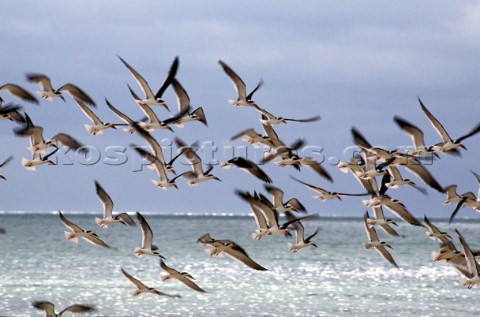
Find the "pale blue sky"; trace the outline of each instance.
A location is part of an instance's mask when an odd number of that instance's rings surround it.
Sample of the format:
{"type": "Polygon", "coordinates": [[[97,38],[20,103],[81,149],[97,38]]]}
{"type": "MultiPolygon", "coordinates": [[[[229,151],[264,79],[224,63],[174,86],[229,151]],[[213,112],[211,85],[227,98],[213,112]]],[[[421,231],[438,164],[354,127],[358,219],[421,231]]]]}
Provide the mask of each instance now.
{"type": "MultiPolygon", "coordinates": [[[[276,128],[277,133],[287,144],[299,137],[305,137],[309,145],[322,147],[324,156],[348,159],[342,152],[351,145],[350,128],[355,125],[372,144],[391,147],[410,145],[410,139],[391,121],[394,115],[402,116],[424,130],[427,143],[437,143],[439,139],[423,114],[416,99],[418,95],[455,138],[470,130],[479,120],[480,5],[473,1],[403,1],[399,3],[380,1],[303,1],[302,5],[288,1],[257,1],[220,3],[216,1],[178,1],[165,3],[158,1],[130,1],[115,4],[95,1],[4,1],[0,12],[3,28],[0,38],[2,44],[0,84],[10,82],[19,84],[33,92],[40,88],[25,81],[25,72],[40,72],[49,75],[56,87],[68,82],[75,83],[89,93],[98,104],[96,112],[104,121],[118,121],[103,102],[105,97],[120,109],[134,118],[140,118],[142,114],[129,95],[126,82],[138,89],[132,77],[115,55],[120,55],[145,77],[152,87],[158,88],[174,56],[180,56],[180,66],[177,78],[188,92],[194,107],[203,106],[210,126],[192,123],[174,133],[161,131],[153,133],[159,140],[177,135],[190,144],[196,140],[212,142],[219,147],[219,161],[229,158],[222,150],[227,145],[245,146],[240,142],[229,143],[229,137],[250,126],[261,132],[258,113],[251,109],[235,109],[226,101],[235,97],[233,86],[217,62],[220,58],[241,75],[248,87],[253,87],[262,77],[266,84],[256,95],[256,101],[273,113],[286,117],[301,118],[321,114],[322,121],[306,124],[292,123],[276,128]]],[[[1,171],[9,180],[1,183],[2,210],[52,211],[102,210],[93,186],[96,178],[115,201],[115,210],[167,213],[178,212],[249,212],[248,206],[231,193],[235,189],[262,190],[264,184],[239,170],[212,170],[223,182],[208,182],[193,188],[178,180],[180,190],[161,191],[149,182],[155,175],[150,170],[134,173],[132,160],[139,159],[129,148],[126,153],[129,161],[119,167],[100,162],[92,166],[81,165],[43,166],[33,173],[20,167],[20,158],[29,156],[27,139],[17,138],[12,134],[13,123],[2,121],[0,125],[0,161],[12,154],[16,159],[1,171]]],[[[117,131],[107,131],[101,136],[90,136],[82,126],[89,122],[71,99],[67,97],[67,103],[42,101],[40,108],[27,103],[23,107],[36,125],[44,126],[45,139],[63,131],[100,150],[103,161],[107,146],[127,146],[131,143],[144,144],[140,137],[117,131]]],[[[300,174],[292,169],[268,165],[265,170],[288,197],[296,196],[312,211],[324,215],[362,215],[365,209],[359,198],[345,198],[343,202],[321,203],[310,198],[315,193],[289,180],[289,174],[320,187],[345,192],[360,192],[361,188],[352,177],[325,163],[335,182],[330,184],[305,167],[300,174]]],[[[460,192],[477,191],[479,187],[468,169],[479,171],[480,140],[477,136],[465,141],[467,148],[462,158],[444,156],[429,168],[442,185],[458,183],[460,192]]],[[[415,215],[447,216],[453,208],[440,205],[445,197],[431,190],[426,198],[410,187],[389,193],[402,200],[415,215]]],[[[164,96],[172,109],[177,109],[174,94],[170,88],[164,96]]],[[[168,116],[166,110],[155,108],[160,118],[168,116]]],[[[463,209],[460,215],[473,216],[472,209],[463,209]]],[[[16,101],[4,92],[0,92],[5,101],[16,101]]]]}

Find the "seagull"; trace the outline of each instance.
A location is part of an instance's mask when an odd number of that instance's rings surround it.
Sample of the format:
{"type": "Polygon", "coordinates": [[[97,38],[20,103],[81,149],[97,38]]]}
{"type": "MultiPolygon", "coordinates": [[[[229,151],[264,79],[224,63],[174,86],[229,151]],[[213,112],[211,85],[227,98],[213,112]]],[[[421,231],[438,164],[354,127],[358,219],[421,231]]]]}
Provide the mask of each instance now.
{"type": "Polygon", "coordinates": [[[413,144],[413,150],[407,150],[405,154],[421,158],[425,157],[429,155],[432,155],[438,158],[439,157],[438,153],[434,150],[432,146],[427,147],[424,142],[424,135],[423,131],[416,126],[402,118],[398,116],[394,116],[394,121],[400,128],[402,130],[409,134],[412,140],[413,144]]]}
{"type": "MultiPolygon", "coordinates": [[[[124,125],[126,124],[114,124],[101,121],[98,116],[79,99],[75,97],[74,98],[74,99],[76,103],[84,114],[92,121],[94,125],[90,125],[86,124],[84,126],[87,132],[94,135],[101,134],[103,133],[103,130],[110,128],[114,129],[118,126],[124,125]]],[[[108,100],[105,101],[108,103],[108,100]]]]}
{"type": "Polygon", "coordinates": [[[36,301],[32,303],[32,306],[37,309],[45,311],[46,317],[58,317],[62,316],[64,312],[78,313],[91,312],[95,311],[95,307],[91,305],[77,304],[71,305],[62,310],[61,312],[57,314],[54,309],[55,307],[53,303],[46,301],[36,301]]]}
{"type": "Polygon", "coordinates": [[[309,184],[295,178],[296,177],[290,176],[292,179],[304,185],[308,188],[312,190],[321,194],[322,195],[315,196],[311,196],[315,199],[317,199],[323,202],[329,200],[333,200],[335,199],[342,200],[341,196],[366,196],[370,194],[368,193],[352,194],[328,191],[319,187],[309,184]]]}
{"type": "Polygon", "coordinates": [[[230,257],[243,263],[249,267],[253,269],[262,271],[266,271],[267,269],[257,263],[250,258],[245,250],[240,246],[234,242],[230,240],[217,240],[212,238],[208,232],[198,239],[197,242],[205,246],[210,246],[213,248],[205,249],[205,252],[210,256],[221,257],[223,253],[227,254],[230,257]]]}
{"type": "Polygon", "coordinates": [[[182,176],[190,179],[186,183],[191,186],[195,186],[202,182],[212,179],[219,181],[221,181],[219,178],[209,173],[213,169],[213,165],[209,164],[207,169],[203,172],[202,165],[202,161],[198,155],[195,152],[192,147],[187,146],[180,138],[177,137],[174,139],[177,146],[182,150],[183,154],[189,162],[191,164],[192,170],[190,173],[183,173],[182,176]]]}
{"type": "Polygon", "coordinates": [[[460,202],[462,199],[462,197],[456,192],[457,186],[458,185],[449,185],[444,188],[444,192],[447,196],[447,198],[442,204],[446,205],[452,203],[460,202]]]}
{"type": "MultiPolygon", "coordinates": [[[[23,101],[29,102],[32,103],[37,104],[39,103],[37,99],[29,92],[20,86],[15,84],[9,83],[0,86],[0,91],[4,90],[7,91],[13,96],[23,101]]],[[[4,100],[0,98],[2,101],[4,100]]]]}
{"type": "Polygon", "coordinates": [[[37,94],[41,97],[47,100],[52,101],[56,97],[60,97],[65,103],[65,99],[62,92],[67,92],[71,95],[94,107],[96,106],[95,103],[90,96],[87,95],[84,91],[74,84],[68,83],[55,90],[51,85],[51,81],[49,77],[43,74],[34,73],[30,73],[26,75],[28,81],[30,82],[39,84],[43,91],[37,91],[37,94]]]}
{"type": "Polygon", "coordinates": [[[195,279],[188,273],[186,272],[180,272],[166,265],[164,261],[160,260],[160,267],[164,270],[160,275],[162,281],[171,281],[172,279],[176,279],[178,280],[188,287],[198,292],[205,293],[207,292],[201,288],[195,283],[191,280],[195,279]]]}
{"type": "Polygon", "coordinates": [[[61,211],[59,213],[60,219],[64,225],[68,228],[74,232],[65,231],[65,237],[70,241],[76,244],[78,243],[78,238],[82,238],[88,242],[97,246],[105,248],[110,248],[110,246],[108,245],[99,238],[97,234],[92,231],[83,230],[78,226],[70,221],[65,217],[61,211]]]}
{"type": "Polygon", "coordinates": [[[142,247],[137,247],[134,249],[134,253],[137,257],[141,257],[144,255],[148,255],[157,256],[161,258],[165,258],[157,251],[158,247],[152,244],[153,236],[152,230],[147,222],[143,216],[137,211],[137,217],[141,225],[142,235],[142,247]]]}
{"type": "Polygon", "coordinates": [[[298,122],[305,123],[318,121],[322,118],[319,115],[308,118],[302,119],[296,119],[280,117],[277,117],[267,111],[266,110],[259,107],[255,107],[262,115],[260,120],[262,124],[267,125],[275,125],[283,123],[285,124],[289,122],[289,121],[294,122],[298,122]]]}
{"type": "Polygon", "coordinates": [[[421,107],[431,124],[436,131],[442,138],[442,142],[433,145],[433,149],[445,153],[450,153],[459,154],[458,147],[467,148],[463,145],[462,141],[480,132],[480,123],[475,126],[474,128],[464,135],[454,140],[451,138],[442,125],[430,112],[425,106],[419,98],[418,99],[421,107]]]}
{"type": "Polygon", "coordinates": [[[114,217],[112,216],[113,206],[113,201],[107,193],[99,183],[95,179],[95,184],[96,192],[102,203],[104,211],[104,215],[102,219],[98,218],[95,219],[97,224],[103,228],[107,228],[110,223],[118,222],[127,225],[135,225],[135,223],[131,217],[126,213],[122,213],[114,217]]]}
{"type": "MultiPolygon", "coordinates": [[[[278,157],[283,161],[291,160],[288,165],[293,166],[295,169],[300,170],[300,162],[293,162],[294,157],[298,156],[294,151],[304,146],[306,141],[302,139],[298,139],[291,144],[290,147],[286,146],[279,138],[272,126],[266,125],[262,125],[265,133],[272,143],[271,151],[266,153],[262,159],[261,163],[265,163],[273,160],[278,157]]],[[[284,166],[288,164],[284,164],[284,166]]]]}
{"type": "Polygon", "coordinates": [[[246,86],[242,79],[225,63],[219,59],[219,63],[227,75],[231,80],[237,93],[237,100],[228,100],[229,103],[234,106],[249,106],[257,108],[257,104],[252,100],[254,93],[264,84],[262,79],[255,88],[247,96],[246,90],[246,86]]]}
{"type": "Polygon", "coordinates": [[[303,165],[308,167],[315,171],[318,174],[326,179],[330,182],[333,182],[333,179],[329,173],[322,167],[320,163],[313,159],[309,157],[301,157],[296,154],[292,153],[291,154],[290,158],[285,158],[280,161],[275,162],[276,165],[282,167],[290,165],[297,165],[295,166],[303,165]]]}
{"type": "Polygon", "coordinates": [[[269,185],[264,185],[265,190],[272,195],[273,200],[272,204],[273,208],[276,212],[286,212],[293,211],[302,212],[306,212],[305,208],[300,202],[297,198],[292,198],[284,203],[283,200],[284,196],[284,192],[280,189],[276,187],[269,185]]]}
{"type": "Polygon", "coordinates": [[[121,271],[127,279],[129,279],[137,288],[138,289],[132,292],[133,296],[138,296],[144,293],[149,293],[161,296],[163,296],[181,298],[181,296],[179,295],[170,295],[159,291],[154,288],[150,287],[147,286],[137,279],[131,275],[122,268],[121,267],[121,271]]]}
{"type": "Polygon", "coordinates": [[[226,169],[233,165],[247,172],[266,183],[271,183],[272,181],[271,179],[258,165],[251,161],[241,157],[235,157],[225,162],[221,163],[220,167],[226,169]]]}
{"type": "Polygon", "coordinates": [[[123,59],[117,55],[121,61],[127,68],[135,80],[142,90],[146,98],[142,100],[137,100],[137,104],[148,105],[159,105],[164,107],[169,110],[166,102],[161,99],[163,94],[170,84],[172,80],[175,76],[177,71],[179,62],[178,57],[175,58],[168,72],[167,76],[159,89],[155,95],[153,93],[150,87],[145,79],[123,59]]]}
{"type": "Polygon", "coordinates": [[[375,228],[367,223],[368,215],[368,211],[366,211],[364,215],[364,228],[370,242],[364,243],[364,248],[367,249],[374,247],[377,252],[390,263],[394,266],[398,268],[398,266],[391,255],[386,249],[385,247],[392,248],[390,244],[379,240],[375,228]]]}
{"type": "Polygon", "coordinates": [[[260,239],[264,236],[269,234],[269,226],[267,225],[267,221],[265,217],[260,208],[264,205],[254,203],[254,198],[247,192],[236,191],[236,194],[243,199],[249,202],[250,207],[256,223],[257,227],[256,231],[252,235],[252,239],[256,240],[260,239]]]}
{"type": "Polygon", "coordinates": [[[467,206],[472,208],[476,211],[480,211],[480,203],[479,199],[475,196],[475,194],[471,192],[467,192],[467,193],[460,195],[461,199],[457,204],[454,210],[453,210],[449,219],[449,224],[452,222],[457,213],[460,209],[460,207],[464,207],[467,206]]]}
{"type": "MultiPolygon", "coordinates": [[[[160,121],[154,111],[150,107],[150,106],[142,103],[140,99],[131,88],[129,85],[128,87],[133,97],[137,102],[137,103],[146,116],[145,119],[149,119],[149,122],[143,122],[142,120],[138,122],[138,125],[145,130],[152,131],[158,129],[167,129],[173,132],[172,128],[168,124],[173,123],[185,116],[189,112],[190,108],[189,106],[183,109],[176,115],[164,120],[165,121],[160,121]]],[[[132,128],[124,130],[130,133],[134,133],[136,131],[132,128]]]]}
{"type": "Polygon", "coordinates": [[[304,227],[300,221],[296,221],[297,218],[290,212],[287,211],[286,214],[287,220],[292,221],[292,226],[294,227],[295,231],[296,240],[295,244],[288,243],[288,247],[294,254],[302,249],[309,246],[318,247],[315,243],[310,240],[317,235],[320,227],[317,227],[316,231],[311,235],[306,238],[304,236],[304,227]]]}
{"type": "Polygon", "coordinates": [[[34,153],[33,154],[33,158],[30,160],[24,157],[22,158],[21,163],[23,167],[30,171],[35,171],[37,166],[48,164],[51,165],[56,165],[55,161],[50,160],[50,157],[56,153],[59,149],[60,148],[56,148],[56,149],[48,154],[43,156],[39,153],[38,152],[34,153]]]}
{"type": "Polygon", "coordinates": [[[242,131],[231,137],[230,141],[232,141],[239,138],[243,136],[247,137],[243,140],[250,144],[251,144],[255,147],[259,147],[258,146],[257,144],[261,144],[266,147],[269,148],[274,146],[274,145],[271,140],[270,137],[258,134],[253,128],[251,128],[242,131]]]}
{"type": "MultiPolygon", "coordinates": [[[[0,164],[0,168],[3,168],[5,166],[14,158],[12,154],[11,156],[8,157],[4,162],[0,164]]],[[[0,173],[0,178],[6,180],[5,176],[1,174],[0,173]]]]}
{"type": "Polygon", "coordinates": [[[204,111],[202,107],[196,109],[190,113],[190,101],[189,97],[187,93],[181,84],[174,78],[173,78],[171,83],[176,95],[178,107],[179,109],[179,113],[183,113],[186,110],[184,114],[178,118],[175,118],[173,124],[178,127],[183,127],[185,122],[192,121],[197,121],[201,122],[206,126],[208,126],[206,118],[204,111]]]}
{"type": "Polygon", "coordinates": [[[439,230],[439,228],[431,223],[425,214],[424,219],[426,225],[429,230],[430,231],[426,232],[427,237],[428,237],[433,240],[437,239],[442,243],[440,244],[446,245],[450,243],[451,241],[451,236],[447,233],[439,230]]]}
{"type": "Polygon", "coordinates": [[[461,279],[460,283],[470,289],[476,284],[480,283],[480,277],[479,272],[480,268],[468,244],[461,233],[456,229],[455,230],[460,240],[464,253],[468,269],[469,274],[467,275],[467,279],[461,279]]]}

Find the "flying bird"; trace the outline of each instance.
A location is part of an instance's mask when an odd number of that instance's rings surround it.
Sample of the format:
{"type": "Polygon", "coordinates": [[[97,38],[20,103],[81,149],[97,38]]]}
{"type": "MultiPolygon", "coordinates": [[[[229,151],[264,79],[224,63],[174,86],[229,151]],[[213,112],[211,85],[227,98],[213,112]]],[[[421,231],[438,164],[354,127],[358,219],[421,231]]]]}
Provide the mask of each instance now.
{"type": "Polygon", "coordinates": [[[220,167],[223,168],[230,168],[231,166],[235,166],[247,172],[257,178],[267,183],[271,183],[272,181],[271,179],[258,165],[251,161],[247,159],[240,157],[235,157],[225,162],[221,163],[220,167]]]}
{"type": "Polygon", "coordinates": [[[25,118],[23,116],[19,111],[23,108],[22,107],[18,105],[10,104],[3,105],[3,101],[0,97],[0,120],[7,120],[19,122],[25,122],[25,118]]]}
{"type": "MultiPolygon", "coordinates": [[[[91,125],[85,124],[84,126],[87,132],[94,135],[101,134],[104,132],[102,131],[110,128],[115,129],[116,129],[117,126],[123,126],[127,124],[114,124],[106,122],[101,121],[98,116],[78,98],[74,97],[74,99],[76,103],[84,114],[93,122],[93,125],[91,125]]],[[[105,101],[108,103],[108,100],[105,101]]]]}
{"type": "Polygon", "coordinates": [[[238,76],[236,72],[234,72],[232,68],[225,63],[219,59],[219,63],[227,75],[231,80],[237,93],[237,100],[228,100],[229,103],[234,106],[249,106],[257,108],[257,104],[252,99],[255,92],[263,85],[262,79],[255,88],[247,96],[246,90],[246,86],[242,79],[238,76]]]}
{"type": "Polygon", "coordinates": [[[295,253],[308,246],[319,247],[311,240],[318,234],[319,228],[318,226],[315,232],[306,238],[304,234],[304,228],[303,224],[299,221],[297,219],[292,213],[287,211],[286,216],[287,220],[291,221],[293,227],[295,231],[296,240],[295,244],[288,243],[288,249],[295,253]]]}
{"type": "Polygon", "coordinates": [[[166,102],[162,98],[165,91],[171,83],[172,80],[175,76],[178,68],[179,62],[178,56],[175,58],[170,68],[164,81],[154,96],[153,92],[145,79],[132,67],[124,60],[120,56],[116,55],[127,68],[145,95],[145,99],[140,99],[136,102],[143,105],[159,105],[164,107],[169,110],[166,102]]]}
{"type": "Polygon", "coordinates": [[[333,200],[335,199],[342,200],[341,196],[367,196],[370,194],[368,193],[351,194],[338,192],[329,191],[324,189],[307,183],[295,178],[296,177],[290,176],[292,179],[304,185],[308,188],[316,192],[317,192],[321,194],[317,196],[311,196],[315,199],[317,199],[323,202],[329,200],[333,200]]]}
{"type": "Polygon", "coordinates": [[[174,78],[173,78],[171,83],[176,95],[179,112],[183,114],[174,120],[173,124],[178,127],[183,127],[185,122],[193,121],[197,121],[201,122],[206,126],[208,125],[204,111],[202,107],[197,108],[191,112],[190,111],[191,106],[190,103],[190,99],[187,93],[181,84],[174,78]]]}
{"type": "Polygon", "coordinates": [[[170,295],[159,291],[154,288],[150,287],[147,286],[137,279],[131,275],[122,268],[121,267],[121,271],[128,280],[134,284],[137,288],[138,289],[132,292],[133,296],[138,296],[145,293],[149,293],[161,296],[174,297],[179,298],[182,296],[178,295],[170,295]]]}
{"type": "Polygon", "coordinates": [[[205,249],[205,252],[210,256],[220,257],[223,253],[238,261],[244,264],[253,269],[263,271],[268,270],[252,260],[244,249],[236,243],[230,240],[224,240],[226,239],[219,240],[213,239],[208,233],[201,236],[197,241],[200,244],[206,246],[210,246],[213,248],[205,249]]]}
{"type": "Polygon", "coordinates": [[[96,218],[95,220],[98,225],[104,228],[107,228],[109,224],[117,222],[121,223],[125,225],[135,225],[135,223],[131,217],[126,213],[117,214],[114,218],[112,214],[113,208],[113,202],[111,198],[108,194],[99,183],[95,179],[95,184],[96,192],[102,203],[104,211],[103,214],[103,218],[96,218]]]}
{"type": "Polygon", "coordinates": [[[30,171],[35,171],[36,167],[47,164],[50,165],[56,165],[56,163],[52,160],[49,158],[53,155],[60,149],[56,147],[56,149],[46,155],[43,155],[37,152],[32,154],[34,155],[33,156],[31,160],[28,159],[24,157],[22,158],[21,163],[23,167],[30,171]]]}
{"type": "Polygon", "coordinates": [[[198,292],[205,293],[207,292],[200,287],[193,281],[191,281],[195,279],[188,273],[186,272],[180,272],[166,265],[164,261],[160,259],[160,266],[163,270],[160,275],[162,281],[171,281],[172,279],[176,279],[188,287],[198,292]]]}
{"type": "Polygon", "coordinates": [[[274,146],[269,136],[259,134],[252,128],[249,129],[243,130],[235,135],[231,137],[230,141],[231,141],[235,140],[243,136],[245,136],[246,137],[242,140],[248,143],[253,145],[254,147],[258,147],[258,144],[262,144],[265,147],[269,148],[274,146]]]}
{"type": "Polygon", "coordinates": [[[436,157],[439,157],[437,152],[433,148],[433,146],[426,147],[424,140],[424,135],[423,131],[416,126],[404,119],[398,116],[394,116],[394,122],[399,126],[401,130],[405,131],[411,137],[413,144],[413,149],[407,150],[405,153],[412,156],[421,158],[428,157],[428,155],[432,155],[436,157]]]}
{"type": "Polygon", "coordinates": [[[148,255],[157,256],[161,258],[165,258],[157,251],[158,247],[152,243],[153,239],[153,234],[151,229],[149,225],[145,219],[141,214],[142,213],[137,212],[137,218],[141,225],[142,235],[142,246],[134,248],[134,253],[137,257],[141,257],[144,255],[148,255]]]}
{"type": "Polygon", "coordinates": [[[45,311],[45,316],[48,317],[58,317],[62,316],[64,312],[79,313],[91,312],[95,311],[95,307],[91,305],[79,304],[70,305],[57,314],[55,311],[55,306],[53,303],[46,301],[34,301],[36,302],[32,302],[32,306],[37,309],[45,311]]]}
{"type": "Polygon", "coordinates": [[[297,122],[306,123],[319,121],[321,118],[319,115],[303,119],[296,119],[280,117],[275,116],[269,112],[259,107],[255,107],[261,114],[261,118],[260,120],[262,124],[267,125],[275,125],[283,123],[285,124],[289,122],[297,122]]]}
{"type": "Polygon", "coordinates": [[[283,202],[284,196],[284,192],[279,188],[269,185],[264,185],[265,190],[272,196],[272,201],[273,209],[277,212],[287,212],[291,211],[302,212],[306,212],[306,209],[297,198],[292,198],[285,202],[283,202]]]}
{"type": "Polygon", "coordinates": [[[418,99],[421,107],[431,124],[436,131],[442,138],[442,142],[433,145],[433,149],[441,152],[448,153],[459,154],[458,147],[466,149],[462,141],[480,132],[480,122],[471,130],[464,135],[454,140],[450,136],[442,125],[425,106],[419,98],[418,99]]]}
{"type": "Polygon", "coordinates": [[[76,244],[78,243],[78,238],[82,238],[86,241],[97,246],[105,248],[110,248],[110,246],[100,239],[96,233],[92,231],[82,229],[78,226],[70,221],[65,217],[61,211],[59,213],[60,219],[64,225],[68,228],[74,232],[65,231],[65,237],[70,241],[76,244]]]}
{"type": "Polygon", "coordinates": [[[26,75],[28,81],[30,82],[39,84],[43,91],[37,91],[37,94],[41,97],[47,100],[52,101],[56,97],[60,97],[65,103],[65,99],[62,92],[67,92],[73,97],[75,97],[81,100],[85,103],[91,105],[89,106],[95,107],[96,105],[92,98],[79,87],[71,83],[64,84],[64,85],[57,89],[53,88],[49,77],[43,74],[34,73],[30,73],[26,75]]]}
{"type": "Polygon", "coordinates": [[[185,142],[177,137],[174,139],[176,144],[181,150],[183,154],[187,160],[191,165],[192,171],[182,174],[182,177],[190,178],[186,183],[191,186],[195,186],[202,182],[213,179],[214,180],[221,181],[219,178],[209,172],[213,169],[213,165],[209,164],[205,172],[202,167],[202,162],[201,158],[197,155],[191,146],[187,146],[185,142]]]}
{"type": "Polygon", "coordinates": [[[364,215],[364,228],[368,238],[370,242],[364,243],[364,248],[369,249],[373,247],[381,256],[394,266],[398,268],[398,266],[392,256],[387,250],[386,247],[392,248],[388,242],[379,241],[378,236],[374,227],[369,225],[367,222],[368,217],[368,211],[366,211],[364,215]]]}
{"type": "Polygon", "coordinates": [[[465,276],[468,278],[460,281],[462,285],[470,289],[476,284],[480,283],[480,277],[479,273],[480,271],[480,267],[476,260],[474,255],[471,249],[461,233],[456,229],[455,230],[460,240],[464,253],[469,274],[465,276]]]}

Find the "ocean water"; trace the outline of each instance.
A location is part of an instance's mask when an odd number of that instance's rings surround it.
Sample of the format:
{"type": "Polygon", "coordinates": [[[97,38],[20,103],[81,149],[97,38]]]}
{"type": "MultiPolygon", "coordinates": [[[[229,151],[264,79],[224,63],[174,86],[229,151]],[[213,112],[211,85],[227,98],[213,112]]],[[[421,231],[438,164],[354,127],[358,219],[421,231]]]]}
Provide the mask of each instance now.
{"type": "MultiPolygon", "coordinates": [[[[167,283],[161,281],[159,262],[156,257],[146,256],[137,259],[132,250],[141,243],[141,228],[112,224],[105,230],[95,224],[94,215],[66,214],[69,219],[83,228],[93,230],[115,250],[101,249],[81,239],[77,246],[65,239],[63,231],[67,230],[55,214],[0,214],[0,227],[6,228],[7,234],[0,235],[0,316],[43,316],[42,312],[32,308],[31,301],[46,300],[55,303],[58,311],[75,302],[96,305],[96,312],[80,316],[379,316],[477,316],[480,312],[478,286],[469,291],[459,284],[461,275],[448,266],[442,266],[431,262],[431,252],[437,250],[437,243],[425,237],[425,229],[401,223],[398,230],[404,237],[389,237],[379,231],[380,239],[390,242],[394,248],[391,252],[401,269],[394,268],[372,249],[365,250],[362,244],[366,239],[361,218],[322,218],[304,223],[307,235],[320,226],[320,233],[314,238],[319,248],[306,248],[295,254],[287,249],[288,238],[271,235],[260,240],[250,239],[255,226],[253,217],[223,216],[164,216],[144,214],[154,233],[154,239],[169,266],[190,273],[207,293],[198,293],[175,281],[167,283]],[[196,240],[207,231],[216,239],[231,239],[243,247],[255,261],[266,267],[268,271],[255,271],[228,257],[220,258],[209,257],[196,240]],[[136,288],[120,272],[121,267],[146,284],[163,292],[181,295],[181,298],[161,297],[149,294],[135,297],[130,293],[136,288]]],[[[454,236],[453,228],[459,228],[474,250],[480,247],[479,221],[461,221],[449,226],[445,221],[431,220],[454,236]]]]}

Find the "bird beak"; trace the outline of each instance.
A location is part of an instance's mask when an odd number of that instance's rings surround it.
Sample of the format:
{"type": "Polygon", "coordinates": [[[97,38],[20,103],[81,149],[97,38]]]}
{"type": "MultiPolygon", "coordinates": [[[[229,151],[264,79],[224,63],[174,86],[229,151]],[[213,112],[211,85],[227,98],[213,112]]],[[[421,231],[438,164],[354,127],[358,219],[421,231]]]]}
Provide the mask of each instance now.
{"type": "Polygon", "coordinates": [[[290,207],[290,210],[292,211],[296,211],[298,210],[294,207],[290,207]]]}
{"type": "Polygon", "coordinates": [[[218,181],[222,182],[220,178],[219,180],[219,178],[215,176],[212,178],[218,181]]]}
{"type": "Polygon", "coordinates": [[[168,170],[174,174],[174,175],[178,175],[177,174],[173,167],[168,170]]]}
{"type": "Polygon", "coordinates": [[[0,175],[0,178],[6,180],[6,178],[2,175],[0,175]]]}
{"type": "Polygon", "coordinates": [[[228,168],[229,167],[229,163],[227,162],[223,162],[225,163],[221,163],[220,167],[223,168],[228,168]]]}
{"type": "Polygon", "coordinates": [[[284,119],[282,119],[282,123],[287,124],[287,121],[284,119]]]}
{"type": "Polygon", "coordinates": [[[342,200],[341,196],[337,194],[336,196],[338,200],[339,199],[341,202],[342,200]]]}
{"type": "Polygon", "coordinates": [[[108,126],[113,129],[117,129],[118,128],[114,125],[112,124],[108,126]]]}
{"type": "Polygon", "coordinates": [[[172,128],[168,125],[167,124],[166,129],[167,129],[174,133],[175,133],[172,128]]]}
{"type": "Polygon", "coordinates": [[[313,246],[317,248],[319,247],[314,243],[312,243],[312,247],[313,246]]]}
{"type": "Polygon", "coordinates": [[[170,111],[168,107],[167,103],[163,102],[165,103],[163,103],[160,105],[167,109],[167,111],[171,112],[170,111]]]}
{"type": "Polygon", "coordinates": [[[462,142],[461,144],[460,142],[459,146],[466,150],[467,150],[467,149],[462,142]]]}
{"type": "Polygon", "coordinates": [[[49,160],[47,161],[49,165],[57,165],[51,160],[49,160]]]}
{"type": "Polygon", "coordinates": [[[178,187],[174,182],[173,186],[178,190],[178,187]]]}
{"type": "Polygon", "coordinates": [[[435,156],[435,157],[440,159],[440,158],[439,154],[435,151],[431,153],[435,156]]]}

